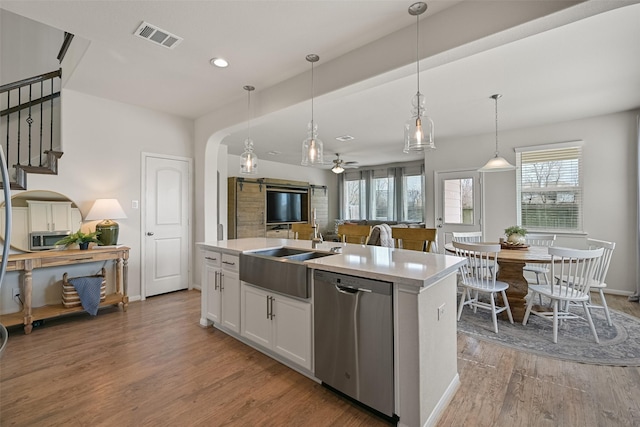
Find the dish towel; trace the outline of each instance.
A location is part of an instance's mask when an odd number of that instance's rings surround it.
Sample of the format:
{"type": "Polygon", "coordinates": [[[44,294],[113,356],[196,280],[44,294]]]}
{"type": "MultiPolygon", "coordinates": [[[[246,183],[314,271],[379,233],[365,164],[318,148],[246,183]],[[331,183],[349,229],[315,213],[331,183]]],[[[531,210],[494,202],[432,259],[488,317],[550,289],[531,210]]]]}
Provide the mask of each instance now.
{"type": "Polygon", "coordinates": [[[69,279],[69,283],[73,285],[79,297],[83,308],[91,315],[96,316],[100,302],[101,286],[103,279],[102,277],[79,277],[75,278],[69,279]]]}
{"type": "Polygon", "coordinates": [[[394,240],[393,240],[391,227],[388,224],[385,223],[373,226],[379,230],[379,234],[380,246],[385,247],[394,248],[394,240]]]}

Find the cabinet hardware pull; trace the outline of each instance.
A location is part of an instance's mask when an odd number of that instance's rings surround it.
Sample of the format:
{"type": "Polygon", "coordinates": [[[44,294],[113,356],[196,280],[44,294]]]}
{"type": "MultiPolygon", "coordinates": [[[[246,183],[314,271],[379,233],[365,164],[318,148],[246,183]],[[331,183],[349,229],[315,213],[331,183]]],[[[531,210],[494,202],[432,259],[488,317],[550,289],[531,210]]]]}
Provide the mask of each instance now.
{"type": "Polygon", "coordinates": [[[270,313],[271,311],[270,317],[272,321],[275,316],[273,308],[274,297],[270,297],[271,299],[271,306],[270,313]]]}
{"type": "Polygon", "coordinates": [[[220,286],[219,284],[220,291],[221,293],[224,289],[224,273],[222,272],[220,272],[220,286]]]}
{"type": "Polygon", "coordinates": [[[231,265],[231,266],[235,265],[235,262],[222,261],[223,264],[231,265]]]}
{"type": "Polygon", "coordinates": [[[219,272],[217,271],[215,271],[214,274],[214,290],[218,290],[218,276],[219,272]]]}
{"type": "Polygon", "coordinates": [[[217,261],[217,258],[207,257],[205,257],[205,259],[215,261],[217,261]]]}
{"type": "Polygon", "coordinates": [[[270,318],[270,307],[269,302],[271,297],[269,296],[267,296],[266,300],[267,306],[266,310],[267,316],[268,321],[270,318]]]}

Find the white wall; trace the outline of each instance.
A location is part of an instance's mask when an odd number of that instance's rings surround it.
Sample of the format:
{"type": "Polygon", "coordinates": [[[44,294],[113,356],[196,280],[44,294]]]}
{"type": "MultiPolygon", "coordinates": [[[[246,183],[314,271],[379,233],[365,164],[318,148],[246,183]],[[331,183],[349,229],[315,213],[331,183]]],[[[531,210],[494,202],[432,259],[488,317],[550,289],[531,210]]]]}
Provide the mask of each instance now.
{"type": "Polygon", "coordinates": [[[64,37],[64,32],[2,9],[0,9],[0,49],[1,53],[0,70],[0,84],[10,83],[41,74],[57,70],[61,67],[56,59],[64,37]]]}
{"type": "MultiPolygon", "coordinates": [[[[617,293],[630,294],[636,290],[636,266],[638,262],[635,231],[636,227],[637,174],[636,121],[638,110],[532,128],[499,132],[500,154],[515,165],[515,147],[519,147],[577,140],[583,140],[584,202],[584,230],[587,236],[559,236],[557,246],[584,247],[586,237],[617,242],[617,246],[612,261],[607,280],[609,290],[617,293]]],[[[460,169],[481,167],[494,154],[495,134],[488,134],[452,140],[437,141],[438,150],[425,154],[425,164],[427,180],[427,224],[434,224],[433,197],[433,172],[460,169]]],[[[515,172],[485,173],[484,198],[484,227],[487,237],[497,241],[506,227],[516,224],[516,201],[515,172]]]]}
{"type": "MultiPolygon", "coordinates": [[[[144,199],[141,193],[141,153],[146,152],[193,158],[193,121],[138,107],[91,96],[70,90],[62,90],[62,147],[64,154],[60,160],[58,176],[29,174],[28,185],[29,190],[41,189],[55,191],[66,195],[78,205],[85,216],[96,198],[118,198],[128,218],[118,221],[120,228],[119,242],[131,248],[129,262],[129,297],[135,300],[140,297],[141,245],[141,226],[140,209],[132,209],[132,200],[138,200],[141,206],[144,199]]],[[[55,289],[54,283],[60,280],[64,271],[73,271],[70,275],[91,274],[102,266],[94,264],[62,269],[53,268],[43,269],[34,274],[34,306],[55,302],[61,296],[46,290],[47,299],[42,298],[42,288],[55,289]]],[[[0,298],[2,312],[14,312],[18,310],[11,300],[11,288],[17,287],[18,277],[17,273],[8,273],[0,298]]],[[[93,221],[85,225],[93,227],[97,221],[93,221]]]]}

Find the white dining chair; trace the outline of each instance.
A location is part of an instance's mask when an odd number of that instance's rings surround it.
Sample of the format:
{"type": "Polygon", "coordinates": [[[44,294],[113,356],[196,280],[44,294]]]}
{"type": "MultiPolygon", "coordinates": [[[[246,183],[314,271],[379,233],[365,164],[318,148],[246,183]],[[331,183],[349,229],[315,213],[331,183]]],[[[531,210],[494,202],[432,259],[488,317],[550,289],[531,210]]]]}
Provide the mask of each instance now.
{"type": "Polygon", "coordinates": [[[465,243],[452,241],[457,256],[466,258],[467,262],[460,269],[460,285],[462,289],[458,310],[458,321],[460,320],[464,306],[467,305],[475,311],[479,308],[491,311],[494,329],[494,333],[498,334],[497,314],[506,311],[510,322],[513,324],[513,318],[505,291],[509,286],[506,282],[496,281],[496,272],[497,254],[501,249],[499,244],[489,244],[465,243]],[[504,306],[496,306],[497,292],[501,294],[504,306]],[[479,299],[479,294],[487,294],[489,298],[489,303],[479,299]]]}
{"type": "Polygon", "coordinates": [[[452,232],[452,242],[475,243],[482,242],[482,232],[452,232]]]}
{"type": "Polygon", "coordinates": [[[526,326],[530,313],[553,322],[553,342],[557,344],[559,322],[569,319],[580,318],[582,317],[569,310],[572,304],[581,304],[588,322],[596,343],[600,342],[587,305],[589,298],[589,289],[592,283],[593,276],[597,268],[604,251],[604,248],[583,250],[554,247],[549,247],[548,251],[551,256],[551,275],[552,279],[549,284],[530,285],[529,290],[533,293],[528,301],[522,324],[526,326]],[[542,308],[533,308],[536,293],[543,295],[551,300],[552,311],[546,311],[542,308]]]}
{"type": "Polygon", "coordinates": [[[589,249],[603,248],[604,253],[591,281],[590,289],[594,289],[598,291],[601,299],[601,305],[594,304],[590,296],[587,306],[591,309],[604,309],[608,325],[612,327],[612,322],[609,310],[605,299],[604,290],[607,286],[605,280],[616,244],[615,242],[611,242],[593,239],[587,239],[587,242],[589,249]]]}
{"type": "MultiPolygon", "coordinates": [[[[527,245],[534,246],[544,246],[548,247],[553,246],[556,239],[556,234],[528,234],[525,238],[527,245]]],[[[525,271],[535,273],[536,277],[536,283],[540,285],[540,275],[543,276],[545,284],[549,283],[548,275],[550,271],[549,264],[527,263],[523,269],[525,271]]]]}

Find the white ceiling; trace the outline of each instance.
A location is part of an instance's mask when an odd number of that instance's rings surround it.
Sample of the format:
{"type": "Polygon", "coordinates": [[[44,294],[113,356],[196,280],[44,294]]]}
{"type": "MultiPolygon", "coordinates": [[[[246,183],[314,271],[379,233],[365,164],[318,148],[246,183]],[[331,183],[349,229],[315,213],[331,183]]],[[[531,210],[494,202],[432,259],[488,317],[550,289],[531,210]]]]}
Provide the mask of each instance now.
{"type": "MultiPolygon", "coordinates": [[[[310,115],[310,64],[303,59],[309,53],[318,53],[321,59],[316,68],[315,118],[327,157],[338,151],[343,159],[369,165],[416,159],[401,153],[403,123],[410,117],[411,99],[416,90],[415,60],[415,19],[406,12],[411,1],[302,1],[2,1],[2,8],[92,41],[90,46],[68,83],[68,88],[193,119],[237,102],[246,102],[245,84],[257,86],[251,102],[259,101],[264,90],[304,77],[304,96],[297,102],[283,102],[284,108],[252,120],[251,132],[259,158],[299,165],[301,144],[310,115]],[[366,56],[367,46],[375,50],[376,62],[361,64],[366,70],[348,84],[341,82],[332,86],[322,82],[324,64],[348,63],[349,56],[366,56]],[[143,20],[185,39],[175,50],[167,50],[131,35],[143,20]],[[210,67],[209,58],[223,55],[232,65],[223,70],[210,67]],[[345,144],[333,138],[347,134],[357,138],[345,144]],[[365,72],[379,69],[383,72],[376,77],[365,72]],[[277,158],[266,154],[271,150],[282,152],[277,158]]],[[[551,2],[544,0],[501,2],[470,0],[466,1],[432,1],[421,25],[426,37],[421,37],[421,92],[426,95],[428,112],[435,122],[436,146],[459,136],[489,133],[495,130],[492,94],[499,92],[500,130],[523,128],[640,108],[640,4],[636,1],[551,2]],[[536,10],[529,25],[521,25],[513,8],[536,10]],[[467,34],[491,26],[496,29],[478,35],[484,45],[463,39],[467,34]],[[472,11],[492,11],[491,19],[474,18],[472,11]],[[452,16],[466,17],[458,22],[448,22],[452,16]],[[555,14],[548,10],[554,3],[556,10],[568,8],[555,14]]],[[[231,154],[241,154],[248,114],[243,115],[225,140],[231,154]]]]}

